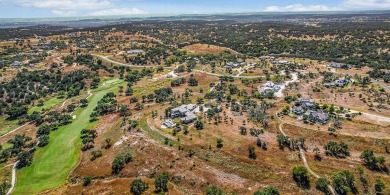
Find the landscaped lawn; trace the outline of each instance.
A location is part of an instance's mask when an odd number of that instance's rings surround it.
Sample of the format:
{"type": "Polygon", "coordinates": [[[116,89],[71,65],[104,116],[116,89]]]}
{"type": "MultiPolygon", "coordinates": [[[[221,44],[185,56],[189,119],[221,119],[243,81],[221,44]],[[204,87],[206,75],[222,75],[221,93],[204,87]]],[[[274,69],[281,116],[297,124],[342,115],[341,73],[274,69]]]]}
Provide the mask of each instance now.
{"type": "Polygon", "coordinates": [[[39,112],[43,110],[43,109],[47,110],[56,105],[59,103],[61,103],[66,100],[62,99],[61,99],[54,97],[56,98],[53,98],[45,102],[44,101],[44,105],[39,107],[40,106],[35,106],[29,109],[28,114],[30,114],[34,112],[34,111],[38,111],[39,112]]]}
{"type": "Polygon", "coordinates": [[[100,88],[94,91],[89,101],[88,107],[81,109],[82,108],[77,109],[74,114],[78,117],[71,124],[59,128],[59,129],[50,133],[50,142],[45,148],[38,148],[34,155],[33,164],[30,166],[17,171],[17,177],[16,188],[13,194],[35,194],[45,190],[58,187],[65,183],[68,175],[77,164],[79,160],[81,152],[80,148],[82,145],[80,138],[79,138],[81,130],[85,128],[91,128],[96,124],[88,122],[90,118],[89,116],[96,106],[98,101],[108,92],[118,92],[118,83],[106,89],[102,90],[100,88]]]}

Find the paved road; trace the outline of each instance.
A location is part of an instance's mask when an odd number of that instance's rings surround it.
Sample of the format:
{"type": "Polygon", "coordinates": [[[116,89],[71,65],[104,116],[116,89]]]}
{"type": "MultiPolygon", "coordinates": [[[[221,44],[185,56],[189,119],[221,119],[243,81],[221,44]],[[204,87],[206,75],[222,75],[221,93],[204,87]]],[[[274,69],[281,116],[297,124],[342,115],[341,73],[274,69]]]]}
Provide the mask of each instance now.
{"type": "MultiPolygon", "coordinates": [[[[92,55],[99,58],[103,60],[111,63],[116,64],[123,66],[133,67],[142,68],[156,68],[156,66],[146,66],[148,65],[142,66],[136,65],[123,63],[112,60],[104,56],[96,54],[90,54],[92,55]]],[[[164,68],[171,69],[175,69],[172,67],[166,67],[164,68]]]]}
{"type": "Polygon", "coordinates": [[[390,86],[382,82],[375,79],[371,79],[371,81],[379,85],[383,88],[387,90],[390,90],[390,86]]]}
{"type": "MultiPolygon", "coordinates": [[[[221,77],[222,76],[229,76],[231,75],[226,75],[214,73],[202,71],[203,70],[197,70],[195,69],[192,71],[197,72],[198,72],[213,76],[221,77]]],[[[231,76],[234,78],[257,78],[264,77],[266,76],[231,76]]]]}
{"type": "MultiPolygon", "coordinates": [[[[111,63],[116,64],[123,66],[131,67],[144,68],[156,68],[156,66],[141,66],[130,64],[123,63],[112,60],[104,56],[96,54],[90,54],[92,55],[99,58],[103,60],[111,63]]],[[[221,77],[222,76],[230,76],[228,75],[219,74],[208,72],[203,71],[201,70],[197,70],[195,69],[192,71],[197,72],[198,72],[206,74],[213,76],[221,77]]],[[[256,78],[265,77],[263,76],[233,76],[231,77],[238,78],[256,78]]],[[[165,67],[163,68],[172,69],[176,69],[173,67],[165,67]]]]}

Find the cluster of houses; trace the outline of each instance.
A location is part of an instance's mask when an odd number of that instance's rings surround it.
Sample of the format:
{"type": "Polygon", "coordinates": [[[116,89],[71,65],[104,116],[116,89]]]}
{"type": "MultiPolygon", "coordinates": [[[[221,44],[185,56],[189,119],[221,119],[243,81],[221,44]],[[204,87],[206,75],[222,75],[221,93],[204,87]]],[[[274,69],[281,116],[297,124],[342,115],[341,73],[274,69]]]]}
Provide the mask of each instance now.
{"type": "Polygon", "coordinates": [[[332,62],[328,64],[327,67],[331,68],[340,69],[351,69],[352,67],[353,66],[341,63],[332,62]]]}
{"type": "Polygon", "coordinates": [[[83,40],[82,42],[77,42],[77,46],[80,48],[87,49],[96,48],[96,45],[93,43],[87,42],[83,40]]]}
{"type": "Polygon", "coordinates": [[[38,52],[42,52],[46,50],[50,50],[51,49],[50,44],[50,42],[48,42],[44,43],[34,44],[31,46],[39,48],[37,50],[38,52]]]}
{"type": "Polygon", "coordinates": [[[323,82],[323,86],[326,87],[335,87],[335,86],[339,87],[343,87],[349,84],[350,80],[349,78],[345,77],[344,78],[340,78],[335,80],[336,81],[324,83],[323,82]]]}
{"type": "Polygon", "coordinates": [[[236,68],[243,67],[247,65],[247,63],[243,62],[228,62],[227,64],[226,62],[225,68],[236,68]]]}
{"type": "Polygon", "coordinates": [[[144,50],[138,49],[132,49],[134,50],[129,50],[128,49],[127,54],[139,54],[144,52],[144,50]]]}
{"type": "Polygon", "coordinates": [[[292,63],[286,60],[277,60],[277,59],[272,62],[272,63],[276,65],[287,65],[292,64],[292,63]]]}
{"type": "Polygon", "coordinates": [[[258,86],[260,87],[258,89],[259,93],[263,94],[267,94],[271,92],[278,92],[281,88],[281,86],[279,85],[274,84],[272,81],[268,81],[267,83],[262,86],[258,86]]]}
{"type": "Polygon", "coordinates": [[[296,115],[303,118],[308,120],[314,123],[325,124],[329,121],[330,117],[328,113],[323,112],[317,109],[316,108],[316,103],[309,100],[300,98],[297,102],[298,104],[292,108],[292,112],[296,115]]]}
{"type": "Polygon", "coordinates": [[[264,56],[259,57],[259,59],[263,60],[272,59],[270,60],[274,60],[277,59],[273,56],[264,55],[264,56]]]}
{"type": "Polygon", "coordinates": [[[199,59],[203,59],[203,57],[197,58],[199,57],[188,57],[185,59],[190,60],[194,60],[198,62],[199,61],[201,60],[199,59]]]}

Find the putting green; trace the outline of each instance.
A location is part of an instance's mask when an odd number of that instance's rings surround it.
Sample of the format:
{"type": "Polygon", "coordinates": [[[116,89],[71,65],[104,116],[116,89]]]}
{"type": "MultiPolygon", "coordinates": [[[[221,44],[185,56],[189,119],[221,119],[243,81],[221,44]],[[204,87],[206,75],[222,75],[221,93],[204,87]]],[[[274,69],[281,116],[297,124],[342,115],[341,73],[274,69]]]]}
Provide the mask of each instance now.
{"type": "Polygon", "coordinates": [[[73,168],[77,165],[80,157],[82,144],[79,138],[81,130],[85,128],[91,128],[96,124],[88,122],[90,118],[89,116],[96,106],[98,101],[108,92],[117,92],[119,83],[103,90],[99,89],[95,90],[89,101],[88,107],[81,109],[77,109],[74,114],[78,117],[71,124],[59,128],[59,129],[50,133],[50,142],[46,147],[37,149],[34,155],[33,164],[30,166],[17,171],[17,181],[15,190],[13,194],[36,194],[45,190],[58,187],[65,183],[68,175],[73,168]]]}

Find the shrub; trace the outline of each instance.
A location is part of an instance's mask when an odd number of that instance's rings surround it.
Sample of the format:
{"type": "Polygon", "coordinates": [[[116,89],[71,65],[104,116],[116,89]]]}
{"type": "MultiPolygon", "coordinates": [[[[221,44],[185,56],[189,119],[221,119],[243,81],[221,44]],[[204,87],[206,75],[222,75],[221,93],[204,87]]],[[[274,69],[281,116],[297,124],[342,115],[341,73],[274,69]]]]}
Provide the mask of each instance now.
{"type": "Polygon", "coordinates": [[[91,183],[92,179],[92,177],[88,176],[86,177],[84,177],[83,180],[83,186],[87,186],[91,183]]]}
{"type": "Polygon", "coordinates": [[[254,195],[278,195],[280,194],[278,189],[274,187],[270,186],[266,187],[260,190],[254,192],[254,195]]]}
{"type": "Polygon", "coordinates": [[[142,194],[149,188],[148,183],[144,182],[140,179],[138,179],[134,180],[131,184],[130,188],[130,192],[134,195],[140,195],[142,194]]]}

